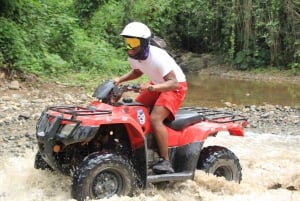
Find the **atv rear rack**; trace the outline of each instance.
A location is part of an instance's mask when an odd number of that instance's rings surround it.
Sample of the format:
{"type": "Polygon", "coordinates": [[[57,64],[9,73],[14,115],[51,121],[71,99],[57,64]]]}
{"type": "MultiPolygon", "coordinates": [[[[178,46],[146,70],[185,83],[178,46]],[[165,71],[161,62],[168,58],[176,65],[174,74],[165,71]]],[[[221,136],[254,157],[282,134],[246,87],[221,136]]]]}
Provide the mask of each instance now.
{"type": "Polygon", "coordinates": [[[203,119],[204,120],[217,123],[227,123],[241,121],[247,121],[247,119],[246,117],[241,115],[235,114],[229,112],[218,110],[214,110],[206,108],[192,107],[183,107],[179,109],[182,109],[190,111],[197,112],[203,119]]]}
{"type": "Polygon", "coordinates": [[[77,116],[81,116],[98,115],[103,115],[110,114],[113,112],[110,110],[97,110],[93,108],[89,107],[85,107],[71,106],[50,106],[52,107],[48,107],[47,110],[50,110],[58,112],[63,114],[67,114],[72,115],[72,118],[74,118],[77,116]]]}

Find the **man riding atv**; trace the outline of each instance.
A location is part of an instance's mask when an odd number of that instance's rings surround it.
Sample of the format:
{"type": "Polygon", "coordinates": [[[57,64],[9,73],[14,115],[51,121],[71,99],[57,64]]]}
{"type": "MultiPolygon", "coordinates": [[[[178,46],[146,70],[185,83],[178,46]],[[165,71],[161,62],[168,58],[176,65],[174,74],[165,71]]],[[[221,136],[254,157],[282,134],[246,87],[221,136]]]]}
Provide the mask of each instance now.
{"type": "Polygon", "coordinates": [[[150,45],[151,33],[150,29],[145,24],[138,22],[132,22],[125,27],[120,35],[124,37],[128,55],[128,60],[132,69],[127,73],[122,76],[115,79],[113,84],[118,85],[123,82],[135,79],[145,74],[149,77],[150,82],[141,84],[141,93],[135,100],[151,108],[150,122],[152,130],[158,145],[160,157],[159,161],[152,167],[154,173],[160,174],[165,173],[173,173],[174,171],[170,162],[169,163],[168,148],[168,134],[163,122],[166,118],[171,121],[175,119],[175,115],[184,99],[187,89],[187,85],[185,76],[181,69],[167,52],[155,46],[150,45]]]}
{"type": "Polygon", "coordinates": [[[84,201],[88,198],[93,199],[107,198],[116,195],[127,195],[132,196],[139,188],[145,188],[151,183],[163,183],[193,179],[197,170],[225,178],[226,180],[240,182],[242,178],[242,169],[238,157],[226,147],[216,145],[210,146],[204,146],[207,138],[216,136],[220,131],[225,131],[234,136],[244,136],[243,128],[247,125],[247,120],[244,116],[220,110],[195,107],[184,107],[178,108],[184,98],[187,88],[184,74],[171,57],[162,49],[149,45],[151,33],[147,25],[135,22],[126,26],[122,33],[128,48],[129,61],[132,67],[130,72],[113,80],[108,80],[98,86],[93,95],[95,99],[85,106],[75,105],[60,105],[47,107],[41,114],[36,126],[36,136],[38,148],[33,166],[37,169],[46,169],[59,172],[72,177],[72,197],[80,201],[84,201]],[[149,75],[150,83],[140,85],[120,84],[122,82],[137,78],[143,74],[149,75]],[[122,94],[129,91],[140,92],[136,102],[129,97],[125,98],[122,94]]]}

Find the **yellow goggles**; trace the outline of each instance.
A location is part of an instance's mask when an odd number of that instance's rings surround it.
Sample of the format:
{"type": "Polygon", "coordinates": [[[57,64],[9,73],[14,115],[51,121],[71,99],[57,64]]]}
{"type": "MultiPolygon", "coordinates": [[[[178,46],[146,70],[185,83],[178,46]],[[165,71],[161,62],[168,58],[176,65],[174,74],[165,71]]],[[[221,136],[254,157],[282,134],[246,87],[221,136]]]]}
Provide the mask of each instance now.
{"type": "Polygon", "coordinates": [[[125,38],[126,49],[127,48],[129,50],[133,49],[140,46],[141,44],[140,39],[136,38],[125,38]]]}

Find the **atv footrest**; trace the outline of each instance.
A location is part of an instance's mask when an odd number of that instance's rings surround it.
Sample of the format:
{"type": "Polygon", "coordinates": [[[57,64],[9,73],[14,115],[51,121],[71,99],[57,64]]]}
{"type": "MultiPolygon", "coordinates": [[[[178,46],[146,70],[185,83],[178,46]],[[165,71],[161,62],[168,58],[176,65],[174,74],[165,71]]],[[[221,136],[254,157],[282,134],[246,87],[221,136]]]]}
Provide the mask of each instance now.
{"type": "Polygon", "coordinates": [[[153,175],[149,175],[147,178],[147,183],[154,183],[166,181],[177,181],[182,180],[193,179],[194,175],[194,173],[192,172],[178,172],[180,173],[163,174],[153,175]]]}

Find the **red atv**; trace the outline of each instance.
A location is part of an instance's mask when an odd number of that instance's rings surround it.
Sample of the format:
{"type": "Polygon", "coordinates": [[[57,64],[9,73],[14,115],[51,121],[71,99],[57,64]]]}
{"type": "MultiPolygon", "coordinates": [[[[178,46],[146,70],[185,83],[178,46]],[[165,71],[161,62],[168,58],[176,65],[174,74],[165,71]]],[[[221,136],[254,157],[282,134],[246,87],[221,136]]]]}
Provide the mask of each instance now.
{"type": "Polygon", "coordinates": [[[243,129],[247,124],[246,117],[226,112],[194,107],[186,107],[180,108],[174,121],[165,123],[168,133],[168,141],[170,161],[176,173],[168,174],[154,174],[151,169],[152,165],[156,163],[159,157],[155,139],[151,132],[149,117],[150,109],[129,98],[120,99],[125,91],[140,91],[136,85],[125,85],[115,86],[112,81],[106,81],[97,88],[93,96],[98,99],[86,107],[74,106],[58,106],[48,107],[41,115],[36,127],[36,135],[39,149],[35,158],[35,168],[55,170],[67,175],[73,176],[72,196],[78,200],[84,200],[88,197],[94,199],[99,199],[116,195],[132,195],[137,188],[144,188],[149,183],[157,183],[193,179],[196,170],[201,170],[215,175],[224,177],[230,181],[240,182],[242,177],[241,166],[238,159],[233,152],[224,147],[218,146],[202,147],[207,137],[216,135],[219,131],[226,130],[232,135],[243,136],[243,129]]]}

